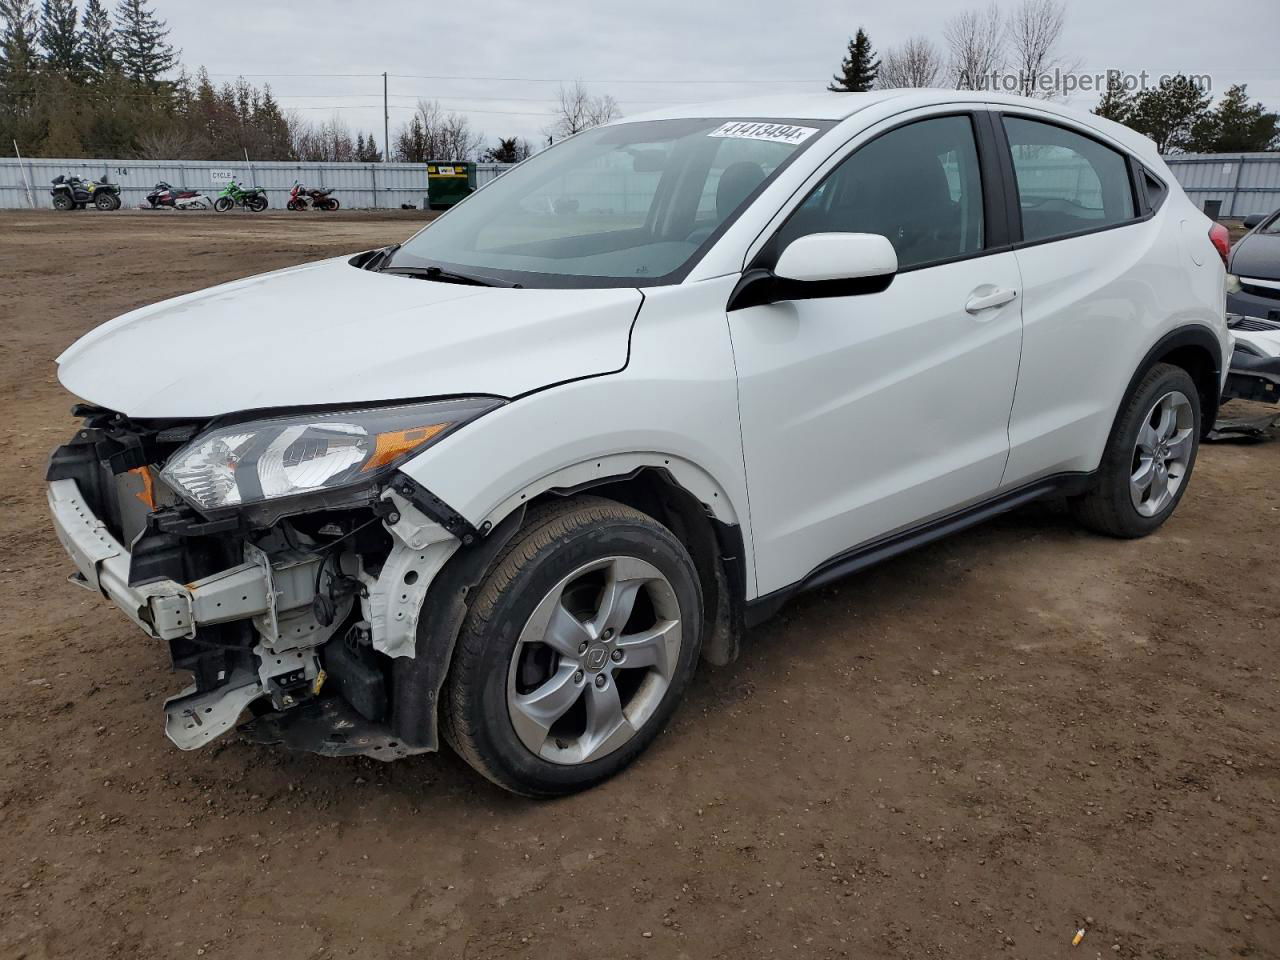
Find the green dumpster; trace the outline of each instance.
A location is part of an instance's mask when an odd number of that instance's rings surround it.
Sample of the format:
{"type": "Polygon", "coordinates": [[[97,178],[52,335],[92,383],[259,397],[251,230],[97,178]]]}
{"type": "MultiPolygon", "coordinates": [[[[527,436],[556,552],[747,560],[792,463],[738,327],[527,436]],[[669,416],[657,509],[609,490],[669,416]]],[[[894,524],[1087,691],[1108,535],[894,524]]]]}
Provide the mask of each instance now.
{"type": "Polygon", "coordinates": [[[428,163],[428,198],[429,208],[433,210],[442,210],[450,207],[466,197],[476,189],[476,164],[472,162],[458,162],[436,161],[428,163]]]}

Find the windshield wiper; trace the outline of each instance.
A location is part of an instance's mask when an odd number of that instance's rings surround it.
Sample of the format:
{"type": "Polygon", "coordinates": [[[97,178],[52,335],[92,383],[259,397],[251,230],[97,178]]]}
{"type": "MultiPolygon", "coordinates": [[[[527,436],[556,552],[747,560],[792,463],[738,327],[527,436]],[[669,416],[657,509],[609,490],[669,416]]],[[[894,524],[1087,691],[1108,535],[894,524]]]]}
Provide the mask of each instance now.
{"type": "Polygon", "coordinates": [[[423,267],[390,265],[381,268],[380,272],[421,278],[428,280],[469,285],[493,287],[522,288],[521,284],[508,281],[499,278],[476,274],[468,274],[447,270],[435,265],[423,267]]]}

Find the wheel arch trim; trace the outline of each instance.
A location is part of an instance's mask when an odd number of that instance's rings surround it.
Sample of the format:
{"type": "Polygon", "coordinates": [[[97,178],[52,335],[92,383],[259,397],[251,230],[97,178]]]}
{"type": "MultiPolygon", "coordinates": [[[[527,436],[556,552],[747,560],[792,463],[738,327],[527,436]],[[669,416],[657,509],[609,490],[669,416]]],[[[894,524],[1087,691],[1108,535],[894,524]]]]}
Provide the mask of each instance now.
{"type": "Polygon", "coordinates": [[[1177,350],[1190,347],[1205,350],[1209,357],[1215,385],[1208,393],[1201,396],[1202,412],[1202,435],[1210,429],[1216,417],[1223,382],[1224,362],[1222,345],[1217,333],[1206,324],[1190,323],[1178,327],[1166,333],[1151,346],[1135,370],[1122,395],[1108,435],[1108,443],[1115,432],[1124,403],[1132,394],[1138,383],[1153,366],[1177,350]]]}
{"type": "Polygon", "coordinates": [[[743,520],[725,487],[701,466],[681,456],[655,451],[642,452],[616,453],[581,460],[561,467],[527,483],[497,504],[482,517],[480,525],[486,522],[496,526],[512,512],[542,494],[549,492],[564,494],[585,490],[595,486],[628,478],[645,468],[659,469],[670,475],[674,482],[701,502],[715,519],[727,525],[743,526],[743,520]]]}

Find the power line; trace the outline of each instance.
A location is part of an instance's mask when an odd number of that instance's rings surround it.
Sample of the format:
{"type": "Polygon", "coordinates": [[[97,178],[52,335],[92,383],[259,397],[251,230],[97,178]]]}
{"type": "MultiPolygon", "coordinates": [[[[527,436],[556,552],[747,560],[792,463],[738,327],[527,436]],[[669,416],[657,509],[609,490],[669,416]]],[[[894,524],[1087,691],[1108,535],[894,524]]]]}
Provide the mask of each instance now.
{"type": "MultiPolygon", "coordinates": [[[[568,83],[575,82],[609,84],[772,84],[812,84],[820,81],[816,78],[792,79],[731,78],[721,79],[695,78],[621,78],[605,79],[599,78],[505,77],[468,75],[407,75],[390,73],[389,77],[400,79],[500,82],[553,83],[568,83]]],[[[381,78],[382,74],[347,74],[343,73],[321,74],[287,73],[206,73],[208,77],[233,78],[357,78],[372,79],[381,78]]]]}

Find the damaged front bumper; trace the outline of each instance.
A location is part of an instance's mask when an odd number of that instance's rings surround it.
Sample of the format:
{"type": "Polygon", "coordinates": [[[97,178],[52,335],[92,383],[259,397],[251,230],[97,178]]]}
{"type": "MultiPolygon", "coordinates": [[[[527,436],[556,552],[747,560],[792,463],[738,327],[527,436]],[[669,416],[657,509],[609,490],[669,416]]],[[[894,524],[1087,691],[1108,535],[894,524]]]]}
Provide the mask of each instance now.
{"type": "MultiPolygon", "coordinates": [[[[255,716],[241,728],[249,739],[335,756],[362,754],[386,760],[436,748],[435,717],[423,719],[418,705],[395,703],[396,675],[410,673],[419,649],[419,620],[429,586],[457,550],[477,534],[405,476],[395,477],[346,520],[341,511],[326,511],[327,539],[303,531],[297,518],[274,521],[268,529],[172,522],[180,507],[150,509],[141,532],[124,531],[100,475],[113,473],[105,462],[87,465],[83,453],[73,466],[51,467],[47,496],[56,534],[76,567],[72,581],[113,601],[148,637],[168,643],[175,667],[192,671],[195,682],[165,703],[165,734],[181,750],[197,749],[235,727],[246,708],[255,716]],[[188,581],[182,573],[195,566],[207,572],[188,581]],[[401,705],[409,709],[407,722],[397,715],[401,705]],[[435,518],[424,513],[415,500],[434,511],[435,518]],[[174,574],[154,576],[166,564],[174,574]]],[[[438,671],[447,667],[447,653],[434,657],[438,671]]]]}

